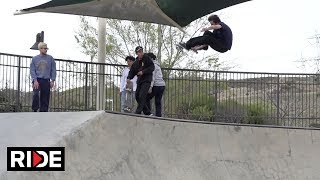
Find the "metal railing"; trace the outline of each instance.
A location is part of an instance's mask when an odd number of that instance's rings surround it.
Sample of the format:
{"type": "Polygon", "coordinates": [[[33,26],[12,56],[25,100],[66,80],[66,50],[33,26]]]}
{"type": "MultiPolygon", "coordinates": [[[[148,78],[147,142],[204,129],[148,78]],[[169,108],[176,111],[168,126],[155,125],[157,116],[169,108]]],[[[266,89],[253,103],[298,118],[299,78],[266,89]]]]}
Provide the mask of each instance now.
{"type": "MultiPolygon", "coordinates": [[[[284,126],[295,126],[302,127],[317,126],[320,118],[320,77],[316,74],[255,73],[251,72],[211,71],[184,69],[174,69],[162,68],[163,73],[166,84],[166,88],[163,99],[163,113],[165,117],[199,120],[204,121],[224,122],[254,124],[266,124],[284,126]]],[[[125,66],[113,64],[104,64],[56,59],[57,69],[57,85],[51,92],[50,111],[84,111],[96,109],[97,77],[97,70],[100,66],[104,66],[105,70],[105,99],[106,110],[120,111],[120,101],[119,88],[121,73],[125,66]]],[[[0,108],[1,112],[18,111],[31,111],[32,95],[32,89],[29,68],[32,57],[0,53],[0,108]]]]}

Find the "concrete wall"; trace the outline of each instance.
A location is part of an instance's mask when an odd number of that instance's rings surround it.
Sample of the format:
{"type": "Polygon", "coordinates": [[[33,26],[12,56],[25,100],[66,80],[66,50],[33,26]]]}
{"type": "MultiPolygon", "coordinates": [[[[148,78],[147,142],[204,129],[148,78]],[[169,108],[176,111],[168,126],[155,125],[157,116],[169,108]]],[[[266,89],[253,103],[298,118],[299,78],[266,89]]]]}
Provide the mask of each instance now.
{"type": "Polygon", "coordinates": [[[320,179],[320,131],[314,130],[291,129],[241,126],[205,124],[161,120],[104,113],[91,115],[91,120],[81,123],[67,135],[60,138],[55,138],[54,146],[66,146],[66,172],[8,172],[2,179],[36,180],[41,179],[56,180],[60,179],[77,180],[81,179],[100,180],[151,180],[200,180],[204,179],[217,180],[271,180],[278,179],[285,180],[320,179]]]}

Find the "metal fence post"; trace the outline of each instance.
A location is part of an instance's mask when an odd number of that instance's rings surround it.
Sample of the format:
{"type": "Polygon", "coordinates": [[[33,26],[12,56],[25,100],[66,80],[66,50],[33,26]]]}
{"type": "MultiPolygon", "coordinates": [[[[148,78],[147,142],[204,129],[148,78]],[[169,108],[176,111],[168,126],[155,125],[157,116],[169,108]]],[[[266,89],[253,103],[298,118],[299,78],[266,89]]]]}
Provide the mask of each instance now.
{"type": "Polygon", "coordinates": [[[214,120],[216,117],[218,106],[218,82],[217,84],[218,78],[218,72],[215,72],[214,88],[214,112],[213,110],[214,120]]]}
{"type": "Polygon", "coordinates": [[[88,110],[88,63],[86,63],[85,66],[85,90],[84,88],[85,92],[84,90],[85,105],[85,110],[88,110]]]}
{"type": "MultiPolygon", "coordinates": [[[[203,105],[207,105],[207,101],[202,101],[209,92],[211,107],[212,111],[209,117],[214,121],[223,120],[224,116],[236,118],[246,118],[244,105],[255,105],[261,102],[268,105],[265,109],[254,111],[253,117],[265,117],[272,120],[272,125],[285,126],[307,126],[316,121],[320,118],[317,100],[319,93],[317,88],[318,78],[319,74],[298,74],[246,72],[237,72],[221,71],[186,69],[163,68],[164,79],[167,85],[163,99],[165,115],[170,117],[185,118],[202,121],[206,114],[202,114],[203,105]],[[249,83],[260,83],[253,86],[253,93],[246,93],[252,85],[249,83]],[[229,97],[233,97],[234,103],[228,103],[229,97]],[[235,75],[239,73],[246,75],[245,77],[235,75]],[[225,105],[228,109],[225,113],[223,109],[225,105]],[[295,124],[297,119],[303,123],[295,124]],[[183,105],[188,103],[187,108],[183,105]],[[313,78],[317,79],[308,79],[308,77],[313,78]],[[269,106],[272,106],[270,111],[269,106]]],[[[125,67],[125,65],[74,61],[57,59],[57,63],[63,63],[59,69],[59,73],[61,81],[61,88],[54,95],[58,99],[55,99],[52,109],[63,111],[73,111],[81,108],[75,107],[75,99],[82,102],[81,109],[89,110],[94,108],[96,102],[96,109],[105,110],[106,101],[112,104],[112,108],[107,108],[117,110],[119,105],[118,100],[122,99],[116,95],[118,90],[117,82],[120,75],[115,69],[125,67]],[[82,72],[78,72],[75,68],[80,64],[82,72]],[[106,99],[109,96],[114,99],[106,99]],[[97,93],[93,92],[97,88],[97,93]]],[[[10,111],[20,112],[31,105],[28,101],[32,100],[32,88],[29,89],[27,73],[25,65],[26,61],[32,60],[32,57],[19,55],[0,53],[0,66],[2,74],[1,79],[3,82],[0,88],[0,112],[12,112],[10,111]]]]}
{"type": "Polygon", "coordinates": [[[277,78],[277,125],[279,125],[280,111],[280,76],[278,73],[277,78]]]}
{"type": "Polygon", "coordinates": [[[20,106],[20,91],[21,83],[20,85],[21,79],[21,57],[18,57],[18,61],[17,76],[17,84],[16,99],[16,106],[15,110],[16,112],[20,112],[21,111],[20,106]]]}

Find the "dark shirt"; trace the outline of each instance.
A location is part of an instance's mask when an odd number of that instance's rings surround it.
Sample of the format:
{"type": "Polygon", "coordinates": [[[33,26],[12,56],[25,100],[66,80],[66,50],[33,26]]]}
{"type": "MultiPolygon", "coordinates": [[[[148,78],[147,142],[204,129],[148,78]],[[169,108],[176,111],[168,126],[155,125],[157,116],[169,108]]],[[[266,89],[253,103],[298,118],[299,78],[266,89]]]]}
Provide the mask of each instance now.
{"type": "Polygon", "coordinates": [[[145,54],[144,54],[141,60],[140,60],[137,58],[130,69],[127,79],[133,79],[134,76],[138,74],[139,71],[142,71],[143,73],[140,77],[139,75],[137,81],[137,85],[138,85],[144,82],[150,82],[151,84],[153,72],[155,68],[154,64],[150,57],[145,54]]]}
{"type": "Polygon", "coordinates": [[[222,26],[220,29],[214,31],[217,31],[217,38],[224,40],[225,44],[227,49],[230,50],[232,46],[233,39],[233,35],[232,31],[229,26],[222,22],[218,23],[222,26]]]}

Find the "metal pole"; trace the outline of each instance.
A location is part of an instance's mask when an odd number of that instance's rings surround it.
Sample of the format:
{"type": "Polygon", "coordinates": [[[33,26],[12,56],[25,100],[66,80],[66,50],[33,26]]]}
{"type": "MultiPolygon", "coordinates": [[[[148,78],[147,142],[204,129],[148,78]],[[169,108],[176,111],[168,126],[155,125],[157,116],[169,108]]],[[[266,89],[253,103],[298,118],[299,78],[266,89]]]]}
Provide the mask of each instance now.
{"type": "Polygon", "coordinates": [[[85,100],[84,98],[85,102],[85,110],[88,110],[88,63],[86,63],[85,66],[85,84],[84,88],[85,87],[84,92],[84,96],[85,100]]]}
{"type": "Polygon", "coordinates": [[[219,73],[215,72],[214,88],[214,113],[213,111],[214,115],[214,119],[215,121],[217,117],[218,107],[218,74],[219,73]]]}
{"type": "Polygon", "coordinates": [[[277,103],[277,125],[279,125],[280,117],[280,77],[278,74],[277,79],[277,93],[276,97],[277,103]]]}
{"type": "MultiPolygon", "coordinates": [[[[106,19],[104,18],[99,18],[98,22],[98,63],[105,63],[106,55],[106,19]]],[[[105,84],[104,77],[105,67],[103,64],[99,64],[98,66],[98,70],[97,89],[96,106],[96,110],[105,110],[105,89],[104,91],[105,84]]]]}
{"type": "Polygon", "coordinates": [[[16,110],[14,111],[19,112],[21,111],[20,106],[20,92],[21,82],[20,84],[21,80],[20,81],[21,77],[21,57],[19,57],[18,60],[17,76],[18,79],[17,80],[17,85],[16,100],[16,110]]]}

